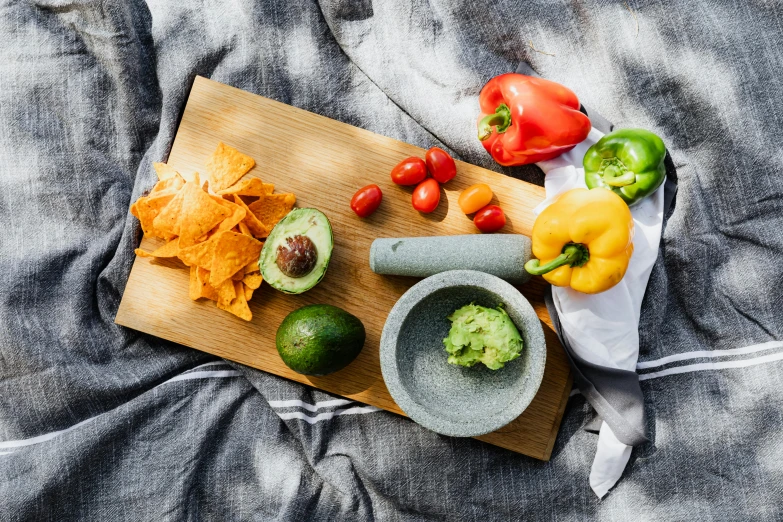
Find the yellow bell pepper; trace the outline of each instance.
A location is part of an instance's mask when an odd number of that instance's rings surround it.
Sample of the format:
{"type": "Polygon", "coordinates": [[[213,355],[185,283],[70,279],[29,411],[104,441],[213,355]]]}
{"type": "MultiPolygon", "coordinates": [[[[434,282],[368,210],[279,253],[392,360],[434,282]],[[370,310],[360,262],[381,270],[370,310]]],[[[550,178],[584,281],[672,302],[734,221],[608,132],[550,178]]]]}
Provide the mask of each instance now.
{"type": "Polygon", "coordinates": [[[577,188],[564,193],[542,212],[535,221],[532,236],[532,251],[536,258],[525,264],[525,269],[531,274],[542,275],[546,281],[557,286],[568,286],[580,292],[591,294],[602,292],[616,285],[624,276],[633,252],[633,240],[634,224],[630,210],[622,198],[610,190],[599,188],[591,190],[577,188]]]}

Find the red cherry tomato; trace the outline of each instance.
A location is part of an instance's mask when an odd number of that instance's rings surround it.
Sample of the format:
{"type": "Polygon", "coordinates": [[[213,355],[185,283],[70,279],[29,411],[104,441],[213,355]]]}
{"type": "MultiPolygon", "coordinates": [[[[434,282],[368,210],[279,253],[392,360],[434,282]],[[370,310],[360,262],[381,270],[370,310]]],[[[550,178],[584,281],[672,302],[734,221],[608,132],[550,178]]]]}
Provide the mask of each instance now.
{"type": "Polygon", "coordinates": [[[493,205],[487,205],[476,213],[474,217],[474,223],[479,230],[486,233],[498,231],[506,225],[506,218],[503,211],[499,206],[493,205]]]}
{"type": "Polygon", "coordinates": [[[437,147],[432,147],[427,151],[425,156],[427,169],[430,175],[440,183],[446,183],[455,177],[456,173],[456,166],[452,157],[445,151],[437,147]]]}
{"type": "Polygon", "coordinates": [[[353,197],[350,204],[351,208],[359,217],[366,218],[376,211],[382,200],[382,191],[378,186],[373,184],[364,187],[358,190],[353,197]]]}
{"type": "Polygon", "coordinates": [[[427,176],[427,167],[425,163],[421,158],[415,157],[410,157],[403,160],[392,169],[391,174],[391,178],[394,183],[400,185],[415,185],[424,181],[427,176]]]}
{"type": "Polygon", "coordinates": [[[419,184],[414,190],[412,196],[412,204],[415,209],[423,213],[430,213],[436,209],[440,200],[440,187],[438,183],[435,179],[430,178],[419,184]]]}

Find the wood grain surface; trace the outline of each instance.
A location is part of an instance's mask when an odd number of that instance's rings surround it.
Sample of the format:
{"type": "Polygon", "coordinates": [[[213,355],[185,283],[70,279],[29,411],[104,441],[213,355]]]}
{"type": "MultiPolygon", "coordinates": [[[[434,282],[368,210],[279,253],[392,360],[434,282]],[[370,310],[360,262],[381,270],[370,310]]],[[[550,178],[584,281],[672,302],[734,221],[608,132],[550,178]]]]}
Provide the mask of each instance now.
{"type": "MultiPolygon", "coordinates": [[[[423,149],[197,76],[193,86],[167,162],[182,173],[204,172],[204,165],[220,140],[255,158],[257,166],[246,175],[276,184],[276,192],[295,192],[298,207],[315,207],[325,212],[332,223],[335,242],[333,257],[324,280],[315,288],[299,296],[284,295],[265,284],[255,293],[250,304],[254,319],[249,323],[216,308],[210,300],[191,301],[188,296],[188,269],[178,261],[136,257],[116,319],[116,323],[402,415],[383,382],[379,362],[379,340],[387,315],[397,300],[418,279],[375,275],[369,268],[369,246],[375,238],[477,233],[472,221],[460,211],[456,201],[462,189],[479,181],[489,184],[496,194],[494,202],[505,210],[509,222],[502,232],[530,235],[534,219],[531,209],[544,199],[544,189],[467,163],[457,162],[458,176],[443,187],[440,208],[426,216],[411,208],[411,189],[393,185],[388,174],[394,165],[408,156],[424,157],[423,149]],[[363,320],[368,338],[360,356],[345,369],[324,377],[303,376],[292,371],[279,359],[274,342],[276,328],[287,314],[303,305],[325,302],[341,307],[363,320]],[[385,195],[380,209],[368,219],[359,219],[349,208],[349,200],[358,188],[373,183],[379,185],[385,195]]],[[[539,277],[518,288],[531,302],[542,321],[548,345],[545,375],[537,396],[523,414],[505,428],[476,438],[544,461],[549,459],[571,387],[568,362],[555,334],[542,297],[546,285],[539,277]]],[[[143,238],[141,247],[150,251],[162,243],[157,239],[143,238]]]]}

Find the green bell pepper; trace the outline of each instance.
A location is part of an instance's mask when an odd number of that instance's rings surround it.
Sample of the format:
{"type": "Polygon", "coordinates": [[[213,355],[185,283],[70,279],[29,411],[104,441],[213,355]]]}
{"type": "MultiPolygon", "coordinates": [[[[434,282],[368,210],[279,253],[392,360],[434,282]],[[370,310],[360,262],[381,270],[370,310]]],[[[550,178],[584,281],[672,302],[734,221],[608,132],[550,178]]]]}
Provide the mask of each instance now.
{"type": "Polygon", "coordinates": [[[606,135],[588,149],[583,160],[586,185],[591,189],[599,187],[610,189],[622,198],[629,206],[633,206],[654,192],[664,182],[666,171],[664,161],[666,154],[666,149],[661,138],[649,131],[641,129],[620,129],[606,135]]]}

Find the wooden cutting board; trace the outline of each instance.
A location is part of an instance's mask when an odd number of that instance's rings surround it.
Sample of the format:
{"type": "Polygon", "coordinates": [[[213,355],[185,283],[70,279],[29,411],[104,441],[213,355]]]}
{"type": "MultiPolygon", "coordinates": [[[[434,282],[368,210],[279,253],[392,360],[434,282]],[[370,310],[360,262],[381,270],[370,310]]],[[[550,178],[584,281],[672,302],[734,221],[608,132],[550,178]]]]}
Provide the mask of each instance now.
{"type": "MultiPolygon", "coordinates": [[[[481,181],[491,186],[509,221],[503,232],[530,235],[534,219],[531,209],[544,199],[544,189],[467,163],[457,162],[458,176],[445,185],[439,209],[426,216],[411,208],[411,189],[394,185],[388,176],[393,166],[408,156],[425,157],[423,149],[197,76],[193,86],[167,162],[182,174],[201,171],[220,140],[255,158],[257,166],[247,174],[275,184],[277,192],[294,192],[299,207],[315,207],[325,212],[332,223],[335,243],[333,256],[325,278],[317,287],[299,296],[285,295],[264,284],[254,295],[250,304],[254,319],[249,323],[216,308],[210,300],[191,301],[188,296],[188,269],[178,261],[136,257],[116,318],[116,323],[402,415],[383,382],[379,361],[379,340],[387,315],[397,300],[418,279],[375,275],[369,268],[369,247],[375,238],[477,233],[472,221],[461,212],[456,201],[463,188],[481,181]],[[361,355],[345,369],[324,377],[303,376],[292,371],[280,360],[273,341],[277,327],[288,313],[306,304],[325,303],[336,305],[359,317],[366,327],[367,339],[361,355]],[[372,183],[379,185],[385,195],[380,209],[368,219],[361,220],[349,209],[349,202],[356,189],[372,183]]],[[[545,284],[539,277],[520,288],[542,320],[548,344],[546,370],[539,392],[525,412],[510,425],[477,439],[540,459],[549,459],[572,384],[568,362],[556,336],[542,298],[545,284]]],[[[142,238],[141,247],[151,252],[161,243],[158,239],[142,238]]]]}

